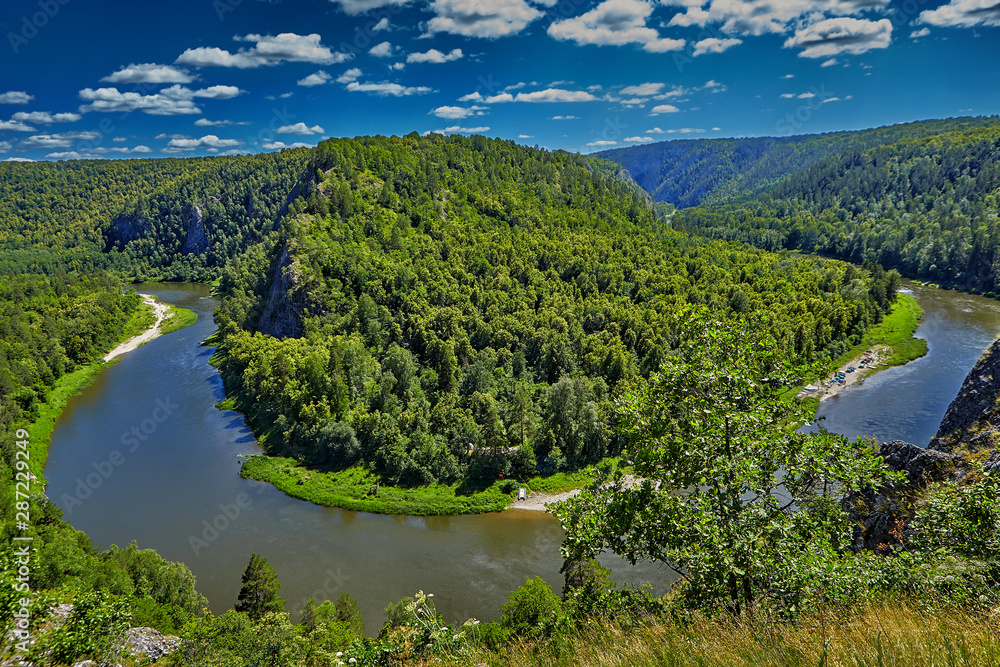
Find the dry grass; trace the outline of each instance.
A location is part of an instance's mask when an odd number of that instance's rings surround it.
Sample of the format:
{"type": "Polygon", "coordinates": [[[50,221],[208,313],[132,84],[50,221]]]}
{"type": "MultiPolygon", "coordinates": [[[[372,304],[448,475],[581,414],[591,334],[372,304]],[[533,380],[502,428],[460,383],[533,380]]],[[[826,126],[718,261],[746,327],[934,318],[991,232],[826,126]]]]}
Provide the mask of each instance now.
{"type": "Polygon", "coordinates": [[[1000,625],[996,614],[984,616],[958,610],[920,609],[910,604],[885,604],[870,605],[849,613],[826,612],[795,624],[763,623],[754,627],[718,620],[700,619],[687,627],[663,625],[627,630],[615,625],[599,624],[585,629],[581,635],[558,646],[554,643],[517,643],[498,653],[478,652],[462,658],[432,664],[511,666],[645,667],[654,665],[714,667],[718,666],[761,667],[870,667],[983,666],[1000,665],[1000,625]]]}

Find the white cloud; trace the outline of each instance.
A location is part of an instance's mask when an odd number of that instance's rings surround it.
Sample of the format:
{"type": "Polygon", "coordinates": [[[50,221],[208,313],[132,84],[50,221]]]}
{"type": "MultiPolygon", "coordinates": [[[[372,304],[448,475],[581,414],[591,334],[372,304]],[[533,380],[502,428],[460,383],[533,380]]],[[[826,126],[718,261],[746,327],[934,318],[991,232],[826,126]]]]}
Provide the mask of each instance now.
{"type": "Polygon", "coordinates": [[[406,63],[429,63],[440,64],[461,59],[464,54],[460,48],[456,48],[446,54],[436,49],[432,49],[423,53],[412,53],[407,56],[406,63]]]}
{"type": "Polygon", "coordinates": [[[206,135],[200,138],[175,138],[170,140],[167,147],[163,152],[185,152],[194,150],[200,148],[228,148],[240,145],[242,142],[235,139],[221,139],[215,135],[206,135]]]}
{"type": "Polygon", "coordinates": [[[443,32],[471,37],[492,38],[507,36],[519,33],[531,22],[542,16],[542,12],[530,6],[523,0],[491,0],[487,3],[480,0],[433,0],[430,4],[430,9],[436,15],[426,23],[427,35],[443,32]]]}
{"type": "Polygon", "coordinates": [[[912,31],[910,35],[910,39],[917,39],[928,36],[930,34],[930,30],[925,27],[924,28],[917,30],[912,31]]]}
{"type": "Polygon", "coordinates": [[[919,16],[919,22],[942,27],[971,27],[980,25],[989,26],[1000,26],[1000,5],[994,0],[951,0],[951,2],[932,10],[923,11],[919,16]]]}
{"type": "Polygon", "coordinates": [[[12,120],[10,121],[0,121],[0,131],[32,132],[37,129],[18,120],[12,120]]]}
{"type": "Polygon", "coordinates": [[[362,75],[362,70],[358,68],[350,68],[335,80],[342,84],[347,84],[356,81],[362,75]]]}
{"type": "Polygon", "coordinates": [[[457,120],[475,116],[483,115],[484,107],[473,106],[468,108],[455,106],[442,106],[432,110],[430,113],[442,119],[457,120]]]}
{"type": "Polygon", "coordinates": [[[591,147],[601,147],[617,145],[618,142],[614,140],[596,140],[596,141],[585,144],[591,147]]]}
{"type": "Polygon", "coordinates": [[[4,162],[16,162],[29,163],[36,161],[31,159],[20,157],[10,157],[6,159],[5,158],[4,162]]]}
{"type": "Polygon", "coordinates": [[[648,116],[655,116],[663,114],[671,113],[675,113],[679,112],[678,107],[668,104],[658,105],[653,108],[648,116]]]}
{"type": "Polygon", "coordinates": [[[102,82],[131,84],[140,83],[162,84],[171,83],[185,84],[191,82],[195,79],[187,71],[168,65],[163,65],[151,63],[131,64],[101,79],[102,82]]]}
{"type": "Polygon", "coordinates": [[[474,134],[488,132],[491,128],[487,126],[475,127],[467,128],[459,126],[451,126],[446,128],[437,130],[432,130],[424,132],[424,136],[431,134],[451,134],[455,133],[462,134],[474,134]]]}
{"type": "Polygon", "coordinates": [[[18,149],[47,149],[72,148],[77,141],[93,141],[98,139],[102,136],[99,132],[89,131],[71,132],[49,134],[33,135],[19,142],[18,149]]]}
{"type": "Polygon", "coordinates": [[[551,120],[575,120],[580,118],[574,115],[556,115],[551,118],[551,120]]]}
{"type": "Polygon", "coordinates": [[[384,58],[394,56],[395,50],[391,43],[387,41],[384,41],[369,49],[369,54],[374,57],[384,58]]]}
{"type": "Polygon", "coordinates": [[[65,151],[61,152],[55,152],[47,154],[45,157],[58,160],[72,160],[95,159],[99,159],[100,156],[92,153],[80,153],[76,151],[65,151]]]}
{"type": "Polygon", "coordinates": [[[388,66],[389,71],[399,71],[405,69],[405,64],[401,62],[395,62],[388,66]]]}
{"type": "Polygon", "coordinates": [[[307,62],[319,64],[336,64],[350,60],[353,56],[348,53],[334,52],[320,43],[321,38],[319,34],[301,35],[293,33],[281,33],[275,36],[254,34],[233,37],[236,41],[253,42],[254,46],[249,49],[242,49],[235,53],[216,47],[200,47],[186,50],[175,60],[175,64],[203,67],[208,66],[234,67],[244,69],[277,64],[283,61],[296,62],[307,62]]]}
{"type": "Polygon", "coordinates": [[[705,129],[684,127],[682,128],[673,128],[666,131],[667,134],[687,134],[704,133],[705,129]]]}
{"type": "Polygon", "coordinates": [[[628,96],[650,96],[658,94],[666,84],[663,83],[645,83],[641,84],[627,86],[621,89],[620,94],[628,96]]]}
{"type": "Polygon", "coordinates": [[[664,4],[684,7],[683,11],[673,17],[667,25],[685,27],[697,26],[704,27],[710,23],[720,25],[721,33],[757,36],[770,33],[782,34],[792,27],[800,27],[829,15],[837,16],[852,15],[868,11],[879,11],[889,5],[889,0],[712,0],[664,0],[664,4]]]}
{"type": "Polygon", "coordinates": [[[371,32],[375,33],[383,31],[387,31],[393,29],[387,17],[383,17],[378,23],[371,27],[371,32]]]}
{"type": "Polygon", "coordinates": [[[661,128],[657,127],[654,127],[654,128],[646,130],[644,134],[663,134],[664,132],[661,128]]]}
{"type": "Polygon", "coordinates": [[[815,93],[810,91],[806,91],[798,95],[797,96],[798,99],[809,99],[817,96],[816,95],[815,93]]]}
{"type": "Polygon", "coordinates": [[[834,102],[853,100],[853,95],[848,95],[843,98],[837,97],[836,96],[824,99],[820,102],[823,104],[834,102]]]}
{"type": "Polygon", "coordinates": [[[53,114],[49,112],[36,111],[34,112],[17,112],[11,118],[16,121],[31,122],[41,124],[63,123],[79,121],[82,117],[79,113],[59,113],[53,114]]]}
{"type": "Polygon", "coordinates": [[[326,131],[321,126],[317,125],[310,127],[303,122],[293,124],[279,127],[276,131],[279,134],[286,134],[309,135],[322,134],[326,131]]]}
{"type": "Polygon", "coordinates": [[[712,131],[716,132],[721,131],[721,128],[716,126],[711,128],[712,130],[712,131]]]}
{"type": "Polygon", "coordinates": [[[790,73],[788,74],[786,74],[780,77],[782,79],[791,79],[795,78],[795,75],[790,73]]]}
{"type": "Polygon", "coordinates": [[[222,100],[231,99],[244,92],[237,87],[220,85],[194,90],[176,84],[153,95],[144,95],[134,92],[121,92],[115,87],[94,89],[87,88],[79,91],[80,98],[91,103],[79,106],[79,111],[85,113],[93,111],[102,112],[127,112],[139,110],[151,115],[176,115],[201,114],[201,109],[194,104],[193,98],[201,98],[222,100]]]}
{"type": "Polygon", "coordinates": [[[533,135],[523,134],[519,134],[517,139],[530,139],[535,137],[533,135]]]}
{"type": "MultiPolygon", "coordinates": [[[[203,118],[199,118],[194,123],[195,126],[202,127],[218,127],[236,125],[250,125],[251,123],[246,121],[240,122],[235,122],[231,120],[224,120],[214,121],[203,118]]],[[[122,138],[119,140],[123,141],[126,139],[122,138]]]]}
{"type": "Polygon", "coordinates": [[[139,145],[133,148],[125,147],[97,147],[93,149],[93,153],[104,154],[110,153],[127,154],[144,154],[151,153],[152,149],[144,145],[139,145]]]}
{"type": "Polygon", "coordinates": [[[483,101],[484,99],[480,92],[476,91],[461,97],[456,100],[462,102],[479,101],[483,101]]]}
{"type": "Polygon", "coordinates": [[[536,103],[577,102],[585,102],[596,101],[600,98],[595,97],[592,93],[585,91],[573,91],[556,88],[550,88],[542,90],[528,93],[521,92],[517,94],[513,101],[517,102],[536,103]]]}
{"type": "Polygon", "coordinates": [[[27,104],[34,99],[34,96],[28,94],[24,91],[7,91],[9,92],[0,93],[0,104],[13,104],[20,105],[27,104]]]}
{"type": "Polygon", "coordinates": [[[262,144],[262,147],[268,150],[275,150],[297,148],[307,148],[312,146],[308,143],[298,142],[289,145],[279,141],[272,142],[262,144]]]}
{"type": "MultiPolygon", "coordinates": [[[[344,12],[350,15],[358,15],[366,13],[372,10],[386,6],[399,6],[407,4],[410,0],[330,0],[335,4],[339,5],[344,12]]],[[[388,19],[384,18],[373,29],[373,31],[388,29],[385,27],[379,28],[383,21],[388,25],[388,19]]]]}
{"type": "Polygon", "coordinates": [[[813,58],[825,58],[843,53],[858,55],[874,49],[887,48],[891,42],[892,24],[888,18],[877,21],[841,17],[823,20],[797,30],[795,34],[784,42],[784,48],[803,48],[798,57],[813,58]]]}
{"type": "Polygon", "coordinates": [[[796,95],[793,93],[781,93],[779,97],[783,99],[791,99],[795,98],[796,95]]]}
{"type": "Polygon", "coordinates": [[[661,38],[656,30],[647,26],[646,21],[652,12],[652,6],[641,0],[605,0],[600,5],[578,17],[555,21],[548,27],[548,34],[557,40],[570,40],[582,45],[613,45],[640,44],[646,52],[659,53],[681,50],[686,43],[683,39],[661,38]]]}
{"type": "Polygon", "coordinates": [[[7,141],[0,141],[0,153],[4,153],[9,152],[12,148],[12,143],[7,141]]]}
{"type": "Polygon", "coordinates": [[[128,141],[126,137],[115,137],[111,140],[116,143],[124,142],[128,141]]]}
{"type": "Polygon", "coordinates": [[[692,56],[695,57],[710,53],[721,53],[729,49],[742,43],[743,40],[736,38],[725,38],[723,39],[712,37],[701,40],[695,43],[695,47],[692,56]]]}
{"type": "Polygon", "coordinates": [[[510,93],[505,93],[498,94],[487,97],[483,100],[486,104],[502,103],[508,103],[514,101],[514,96],[510,93]]]}
{"type": "Polygon", "coordinates": [[[831,67],[840,64],[839,60],[835,58],[831,58],[821,63],[820,67],[823,68],[831,67]]]}
{"type": "Polygon", "coordinates": [[[630,143],[649,143],[655,141],[652,137],[646,136],[625,137],[624,141],[630,143]]]}
{"type": "Polygon", "coordinates": [[[332,78],[326,71],[320,70],[305,77],[297,82],[297,85],[305,87],[311,87],[326,84],[332,78]]]}
{"type": "Polygon", "coordinates": [[[434,89],[424,86],[420,86],[410,87],[395,83],[388,82],[374,83],[360,83],[354,81],[347,84],[347,90],[353,92],[365,92],[374,93],[381,96],[392,96],[399,97],[429,93],[434,89]]]}

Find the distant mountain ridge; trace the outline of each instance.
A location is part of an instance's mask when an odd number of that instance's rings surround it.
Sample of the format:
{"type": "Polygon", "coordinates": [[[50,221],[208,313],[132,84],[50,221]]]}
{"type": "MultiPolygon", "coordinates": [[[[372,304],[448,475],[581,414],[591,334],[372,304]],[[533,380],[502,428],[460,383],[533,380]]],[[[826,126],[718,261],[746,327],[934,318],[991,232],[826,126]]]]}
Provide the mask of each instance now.
{"type": "Polygon", "coordinates": [[[970,117],[953,119],[919,121],[864,130],[786,137],[766,137],[739,139],[681,139],[603,151],[593,155],[622,165],[636,182],[657,201],[667,202],[681,208],[705,204],[717,204],[728,200],[753,196],[829,157],[844,153],[955,131],[1000,125],[997,117],[970,117]]]}

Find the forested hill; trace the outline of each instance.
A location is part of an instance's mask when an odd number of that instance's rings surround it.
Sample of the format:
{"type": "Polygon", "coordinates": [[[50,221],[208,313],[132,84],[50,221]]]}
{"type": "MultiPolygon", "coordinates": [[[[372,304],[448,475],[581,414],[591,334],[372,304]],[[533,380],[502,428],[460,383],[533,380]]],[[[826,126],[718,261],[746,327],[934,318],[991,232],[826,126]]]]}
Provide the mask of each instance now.
{"type": "Polygon", "coordinates": [[[745,241],[769,249],[789,248],[828,255],[854,262],[874,261],[899,270],[903,275],[991,293],[1000,292],[1000,226],[996,225],[1000,202],[1000,121],[994,118],[973,126],[955,128],[929,136],[916,136],[872,148],[848,147],[789,177],[753,200],[687,209],[673,219],[677,228],[705,236],[745,241]]]}
{"type": "Polygon", "coordinates": [[[703,204],[716,204],[757,194],[768,188],[826,158],[959,130],[993,127],[998,125],[997,118],[961,118],[957,119],[923,121],[882,127],[868,130],[777,138],[717,139],[677,140],[603,151],[595,154],[623,165],[639,185],[656,200],[673,204],[680,208],[703,204]]]}
{"type": "Polygon", "coordinates": [[[388,483],[406,485],[474,479],[495,480],[498,474],[526,478],[540,471],[570,470],[619,451],[611,399],[646,380],[673,346],[674,314],[687,305],[705,305],[723,317],[766,319],[786,357],[805,361],[842,351],[885,312],[894,296],[897,275],[816,260],[800,261],[734,244],[696,239],[659,227],[648,201],[629,184],[595,170],[581,156],[525,148],[504,140],[412,135],[404,137],[325,141],[315,149],[311,171],[317,176],[283,223],[282,231],[229,264],[222,277],[223,304],[217,314],[221,336],[218,359],[228,393],[248,416],[271,454],[289,455],[323,471],[359,464],[375,470],[388,483]]]}
{"type": "Polygon", "coordinates": [[[212,279],[227,259],[259,241],[274,228],[298,193],[297,186],[306,176],[309,151],[302,149],[250,156],[176,159],[0,163],[0,269],[10,272],[47,272],[56,265],[72,268],[83,266],[111,269],[124,276],[193,280],[212,279]]]}

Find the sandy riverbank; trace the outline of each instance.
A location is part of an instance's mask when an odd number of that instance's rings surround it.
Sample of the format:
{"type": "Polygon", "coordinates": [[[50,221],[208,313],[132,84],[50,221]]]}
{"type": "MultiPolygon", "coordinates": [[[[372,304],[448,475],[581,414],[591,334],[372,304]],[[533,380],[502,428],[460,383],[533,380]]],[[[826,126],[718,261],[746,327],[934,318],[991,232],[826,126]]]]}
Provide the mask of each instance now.
{"type": "Polygon", "coordinates": [[[822,401],[831,398],[852,385],[858,383],[882,367],[892,351],[890,347],[883,345],[876,345],[870,349],[871,354],[862,354],[846,363],[828,377],[810,386],[815,388],[811,390],[805,388],[799,393],[799,397],[815,397],[822,401]],[[831,378],[836,376],[838,371],[844,373],[844,383],[833,382],[831,378]],[[871,361],[862,364],[866,357],[870,357],[871,361]],[[849,367],[854,367],[854,372],[848,372],[849,367]]]}
{"type": "Polygon", "coordinates": [[[156,317],[156,321],[151,327],[141,334],[134,337],[122,343],[116,347],[103,357],[105,362],[135,349],[161,335],[160,326],[166,315],[169,307],[166,304],[158,302],[151,295],[145,294],[141,294],[146,303],[152,306],[156,317]]]}
{"type": "Polygon", "coordinates": [[[507,509],[516,510],[547,511],[547,505],[563,501],[580,493],[581,489],[576,489],[561,493],[532,493],[524,500],[513,501],[507,509]]]}

